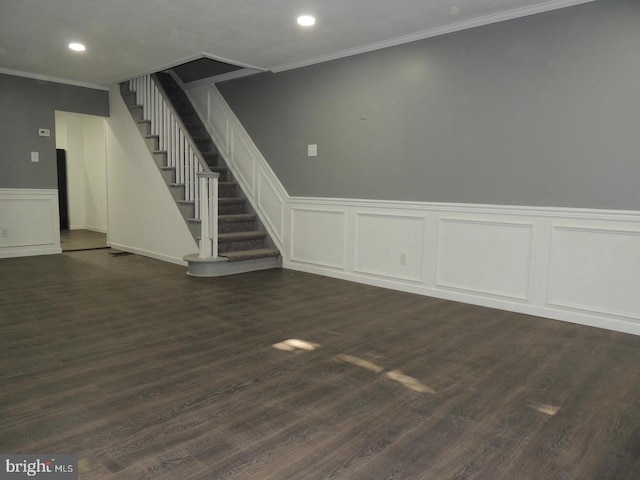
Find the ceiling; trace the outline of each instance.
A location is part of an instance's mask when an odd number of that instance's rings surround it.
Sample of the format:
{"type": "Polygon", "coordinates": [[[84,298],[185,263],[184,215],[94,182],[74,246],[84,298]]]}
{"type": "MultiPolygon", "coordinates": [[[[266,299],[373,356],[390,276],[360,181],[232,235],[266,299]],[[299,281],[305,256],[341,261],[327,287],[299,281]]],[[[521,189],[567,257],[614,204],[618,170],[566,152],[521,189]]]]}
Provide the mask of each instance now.
{"type": "Polygon", "coordinates": [[[280,71],[463,29],[587,2],[592,0],[54,0],[0,0],[0,72],[63,80],[76,84],[105,87],[141,74],[150,73],[204,57],[264,70],[280,71]],[[305,12],[317,17],[317,25],[306,29],[297,25],[295,19],[305,12]],[[83,42],[87,48],[86,52],[74,53],[65,46],[72,41],[83,42]]]}

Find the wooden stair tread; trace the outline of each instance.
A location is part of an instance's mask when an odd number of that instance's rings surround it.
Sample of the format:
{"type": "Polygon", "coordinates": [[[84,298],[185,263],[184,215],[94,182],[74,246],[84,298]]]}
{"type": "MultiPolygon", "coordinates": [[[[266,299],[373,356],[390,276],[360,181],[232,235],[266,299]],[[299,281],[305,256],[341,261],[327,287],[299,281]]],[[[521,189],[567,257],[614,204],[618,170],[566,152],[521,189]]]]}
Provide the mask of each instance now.
{"type": "MultiPolygon", "coordinates": [[[[223,223],[246,222],[251,222],[257,218],[254,214],[250,213],[232,213],[227,215],[218,215],[218,223],[223,223]]],[[[200,223],[201,220],[198,218],[188,218],[187,221],[194,223],[200,223]]],[[[178,202],[194,206],[195,202],[191,202],[187,200],[181,200],[178,202]]]]}
{"type": "Polygon", "coordinates": [[[265,249],[258,249],[242,251],[229,252],[220,254],[220,256],[228,258],[230,262],[256,259],[260,258],[277,257],[280,255],[279,250],[274,249],[263,248],[265,249]]]}
{"type": "MultiPolygon", "coordinates": [[[[226,223],[241,222],[252,221],[256,219],[256,215],[252,214],[230,214],[226,215],[219,215],[218,218],[219,223],[226,223]]],[[[181,200],[179,203],[193,205],[196,203],[192,201],[181,200]]],[[[187,219],[189,222],[200,223],[201,221],[200,219],[192,218],[187,219]]]]}
{"type": "Polygon", "coordinates": [[[240,241],[246,240],[263,239],[267,235],[263,232],[257,231],[245,231],[241,232],[223,233],[218,235],[218,242],[221,243],[240,241]]]}
{"type": "Polygon", "coordinates": [[[229,215],[218,215],[218,223],[227,223],[254,221],[257,217],[253,214],[233,214],[229,215]]]}

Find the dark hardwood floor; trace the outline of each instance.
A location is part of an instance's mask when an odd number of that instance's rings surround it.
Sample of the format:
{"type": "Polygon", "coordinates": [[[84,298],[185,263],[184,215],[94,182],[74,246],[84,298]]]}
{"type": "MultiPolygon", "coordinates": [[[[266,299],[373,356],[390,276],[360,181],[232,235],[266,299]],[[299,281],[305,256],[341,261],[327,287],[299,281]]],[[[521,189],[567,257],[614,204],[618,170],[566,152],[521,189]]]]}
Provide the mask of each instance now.
{"type": "Polygon", "coordinates": [[[80,479],[264,480],[371,479],[480,479],[503,480],[550,479],[640,479],[640,337],[397,292],[286,270],[273,270],[213,279],[186,277],[185,268],[133,255],[114,257],[97,250],[65,253],[61,255],[0,260],[0,453],[74,453],[80,456],[80,479]]]}

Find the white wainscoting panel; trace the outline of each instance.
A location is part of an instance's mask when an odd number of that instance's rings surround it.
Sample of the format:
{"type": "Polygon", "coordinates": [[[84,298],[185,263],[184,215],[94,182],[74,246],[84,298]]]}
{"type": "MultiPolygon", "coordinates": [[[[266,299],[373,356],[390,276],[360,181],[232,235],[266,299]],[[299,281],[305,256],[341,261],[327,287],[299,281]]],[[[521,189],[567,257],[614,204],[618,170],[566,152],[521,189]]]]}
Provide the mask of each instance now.
{"type": "Polygon", "coordinates": [[[399,290],[626,332],[640,335],[640,296],[636,292],[640,279],[640,212],[517,206],[457,204],[326,198],[290,197],[215,86],[211,84],[197,87],[187,91],[202,119],[207,118],[206,126],[281,253],[284,267],[399,290]],[[406,254],[406,266],[402,261],[401,253],[406,254]]]}
{"type": "Polygon", "coordinates": [[[218,140],[216,144],[225,151],[229,151],[229,137],[228,118],[223,106],[220,102],[220,99],[216,96],[211,94],[211,90],[207,90],[208,108],[207,118],[212,125],[214,130],[218,135],[218,140]]]}
{"type": "Polygon", "coordinates": [[[61,253],[59,228],[58,195],[57,190],[51,189],[11,189],[1,188],[0,193],[0,258],[61,253]]]}
{"type": "Polygon", "coordinates": [[[384,276],[396,279],[417,282],[423,282],[425,233],[426,219],[422,217],[368,213],[356,213],[355,222],[354,272],[384,276]]]}
{"type": "Polygon", "coordinates": [[[232,171],[245,187],[245,193],[250,196],[254,196],[255,190],[254,158],[250,151],[248,146],[241,136],[237,136],[232,130],[230,137],[231,143],[232,171]]]}
{"type": "Polygon", "coordinates": [[[295,262],[302,262],[336,269],[343,269],[345,264],[345,247],[346,215],[345,211],[318,210],[303,208],[293,208],[291,212],[291,248],[290,259],[295,262]]]}
{"type": "Polygon", "coordinates": [[[283,234],[285,209],[284,199],[279,195],[277,189],[272,183],[262,170],[258,170],[258,191],[257,195],[258,203],[258,207],[264,214],[264,220],[275,234],[277,242],[282,243],[284,238],[284,232],[283,234]]]}
{"type": "Polygon", "coordinates": [[[548,304],[604,314],[612,314],[640,320],[640,229],[628,230],[564,226],[555,225],[552,230],[552,237],[548,289],[548,304]]]}
{"type": "Polygon", "coordinates": [[[439,228],[436,285],[523,300],[528,298],[531,251],[532,225],[524,224],[448,218],[440,218],[439,228]]]}

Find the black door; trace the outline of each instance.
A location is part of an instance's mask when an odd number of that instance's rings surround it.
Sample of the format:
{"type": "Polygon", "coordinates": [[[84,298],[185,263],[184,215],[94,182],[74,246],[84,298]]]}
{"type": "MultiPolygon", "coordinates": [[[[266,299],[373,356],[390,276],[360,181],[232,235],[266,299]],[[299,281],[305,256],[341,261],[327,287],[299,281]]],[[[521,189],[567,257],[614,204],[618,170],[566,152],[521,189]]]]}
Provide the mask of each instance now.
{"type": "Polygon", "coordinates": [[[58,188],[59,211],[60,225],[60,230],[69,230],[68,200],[67,185],[66,150],[61,149],[56,149],[57,157],[57,166],[58,188]]]}

